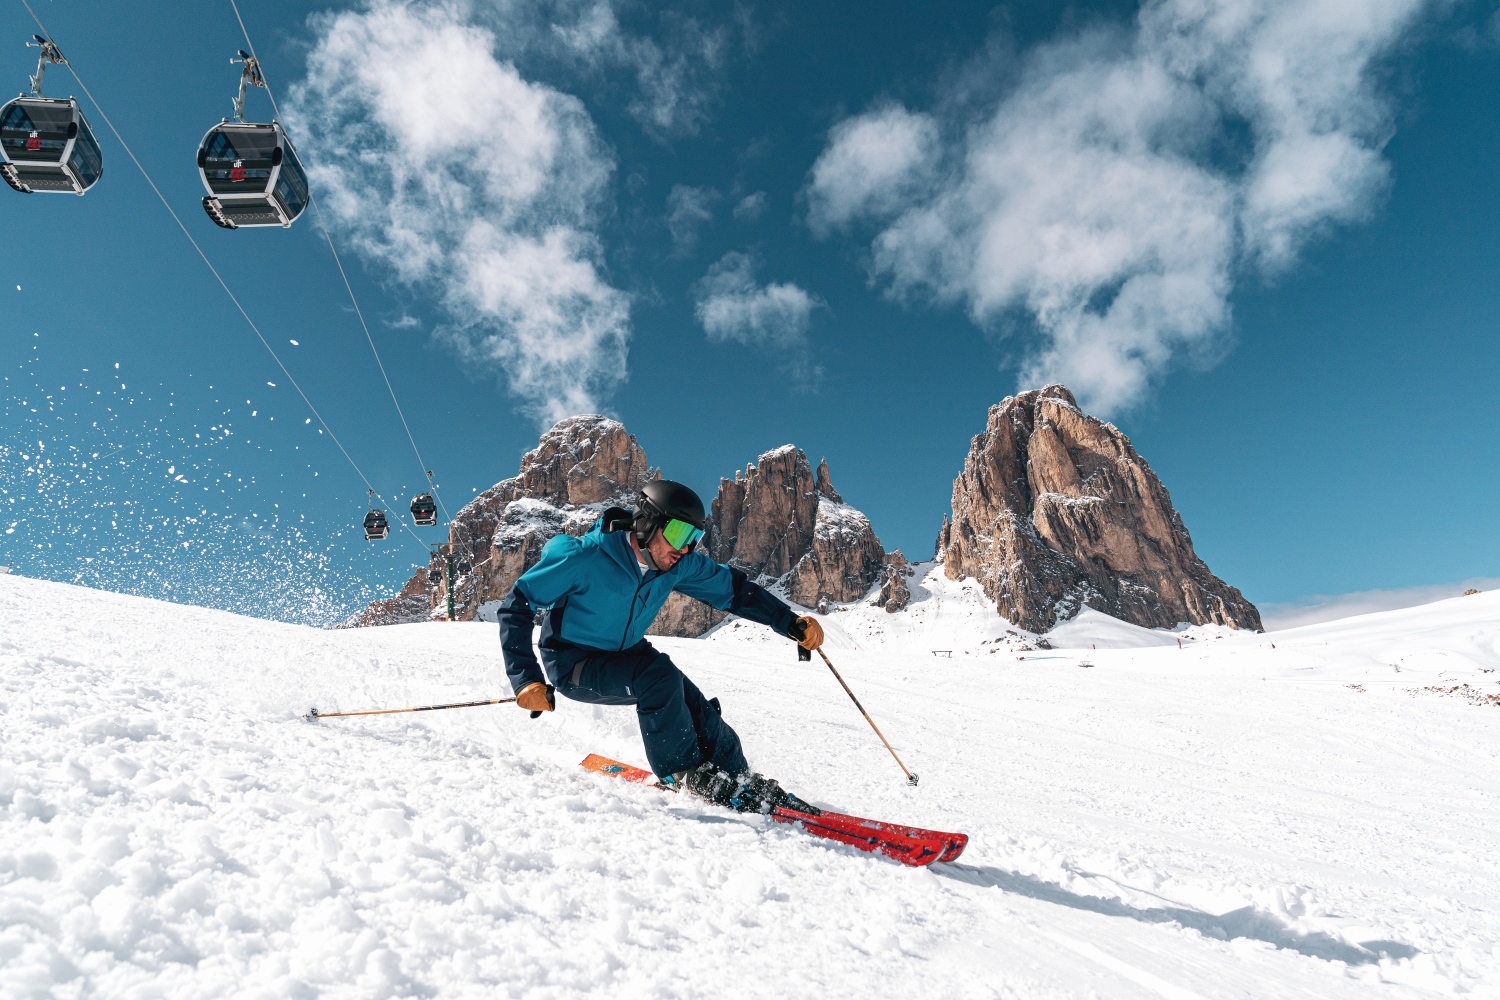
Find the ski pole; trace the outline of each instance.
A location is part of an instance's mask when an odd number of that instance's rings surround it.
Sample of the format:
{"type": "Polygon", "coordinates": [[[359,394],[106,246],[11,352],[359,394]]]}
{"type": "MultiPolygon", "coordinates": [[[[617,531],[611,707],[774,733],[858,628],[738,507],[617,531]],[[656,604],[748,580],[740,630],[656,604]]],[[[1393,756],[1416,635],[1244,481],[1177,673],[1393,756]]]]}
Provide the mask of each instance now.
{"type": "Polygon", "coordinates": [[[820,646],[817,651],[820,656],[875,732],[905,774],[910,785],[914,786],[918,785],[918,775],[909,771],[859,701],[820,646]]]}
{"type": "Polygon", "coordinates": [[[469,707],[474,707],[515,702],[515,697],[502,699],[404,708],[321,713],[314,707],[303,717],[308,721],[315,721],[322,718],[418,712],[469,707]]]}

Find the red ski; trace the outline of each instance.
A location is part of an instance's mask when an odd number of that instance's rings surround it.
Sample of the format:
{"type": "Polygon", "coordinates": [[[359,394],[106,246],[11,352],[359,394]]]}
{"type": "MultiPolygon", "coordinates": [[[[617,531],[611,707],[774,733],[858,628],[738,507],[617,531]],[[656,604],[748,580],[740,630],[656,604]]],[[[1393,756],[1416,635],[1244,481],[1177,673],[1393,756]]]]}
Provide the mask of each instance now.
{"type": "MultiPolygon", "coordinates": [[[[785,808],[776,808],[770,815],[776,821],[795,825],[813,835],[841,842],[868,852],[878,852],[909,866],[925,866],[936,861],[951,862],[962,853],[967,843],[967,834],[944,832],[881,822],[833,812],[806,813],[785,808]]],[[[655,786],[655,776],[650,772],[591,753],[580,765],[587,770],[633,783],[655,786]]]]}

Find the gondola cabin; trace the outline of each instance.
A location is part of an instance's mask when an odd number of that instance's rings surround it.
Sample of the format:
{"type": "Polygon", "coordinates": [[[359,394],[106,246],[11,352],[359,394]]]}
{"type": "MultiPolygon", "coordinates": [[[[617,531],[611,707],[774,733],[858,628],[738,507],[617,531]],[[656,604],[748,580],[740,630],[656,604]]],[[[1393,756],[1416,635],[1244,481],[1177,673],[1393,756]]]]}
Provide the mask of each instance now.
{"type": "Polygon", "coordinates": [[[383,540],[389,537],[389,525],[384,510],[372,509],[366,515],[363,523],[366,540],[383,540]]]}
{"type": "Polygon", "coordinates": [[[423,494],[414,497],[409,508],[417,526],[432,526],[436,524],[437,507],[431,494],[423,494]]]}
{"type": "Polygon", "coordinates": [[[81,196],[99,180],[103,171],[101,150],[75,99],[20,96],[5,104],[0,111],[0,174],[12,188],[23,193],[69,193],[81,196]]]}
{"type": "Polygon", "coordinates": [[[305,171],[279,123],[251,124],[226,120],[210,129],[200,144],[197,160],[201,180],[209,194],[202,200],[205,211],[216,224],[227,229],[276,226],[289,227],[308,206],[309,192],[305,171]]]}

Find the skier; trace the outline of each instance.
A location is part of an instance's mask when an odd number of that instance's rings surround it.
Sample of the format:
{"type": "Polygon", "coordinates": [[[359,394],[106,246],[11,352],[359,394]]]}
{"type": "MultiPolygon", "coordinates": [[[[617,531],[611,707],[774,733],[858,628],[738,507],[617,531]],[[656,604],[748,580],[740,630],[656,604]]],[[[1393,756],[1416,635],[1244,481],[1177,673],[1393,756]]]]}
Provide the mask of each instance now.
{"type": "Polygon", "coordinates": [[[823,643],[823,627],[811,616],[797,616],[787,605],[736,569],[715,562],[695,548],[706,522],[704,504],[690,488],[659,479],[641,489],[635,511],[610,507],[583,538],[560,534],[547,541],[538,562],[518,579],[498,613],[505,669],[519,706],[537,716],[555,708],[555,694],[588,704],[635,705],[649,764],[661,783],[742,811],[763,812],[783,805],[808,808],[774,781],[750,771],[737,734],[722,718],[717,699],[706,699],[696,685],[643,637],[673,589],[728,612],[768,626],[811,651],[823,643]],[[540,618],[543,627],[539,644],[545,674],[532,649],[533,625],[540,618]]]}

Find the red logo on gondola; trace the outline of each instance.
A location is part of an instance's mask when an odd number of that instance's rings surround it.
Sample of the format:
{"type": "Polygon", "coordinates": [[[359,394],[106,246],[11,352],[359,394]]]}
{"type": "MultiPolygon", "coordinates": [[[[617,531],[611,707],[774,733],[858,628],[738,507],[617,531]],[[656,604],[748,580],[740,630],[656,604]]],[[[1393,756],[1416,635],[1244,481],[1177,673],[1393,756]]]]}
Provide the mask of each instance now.
{"type": "Polygon", "coordinates": [[[36,151],[41,149],[41,141],[38,132],[32,131],[29,135],[26,147],[28,151],[36,151]]]}
{"type": "Polygon", "coordinates": [[[232,182],[244,181],[246,177],[246,172],[240,160],[236,160],[233,165],[231,171],[230,178],[232,182]]]}

